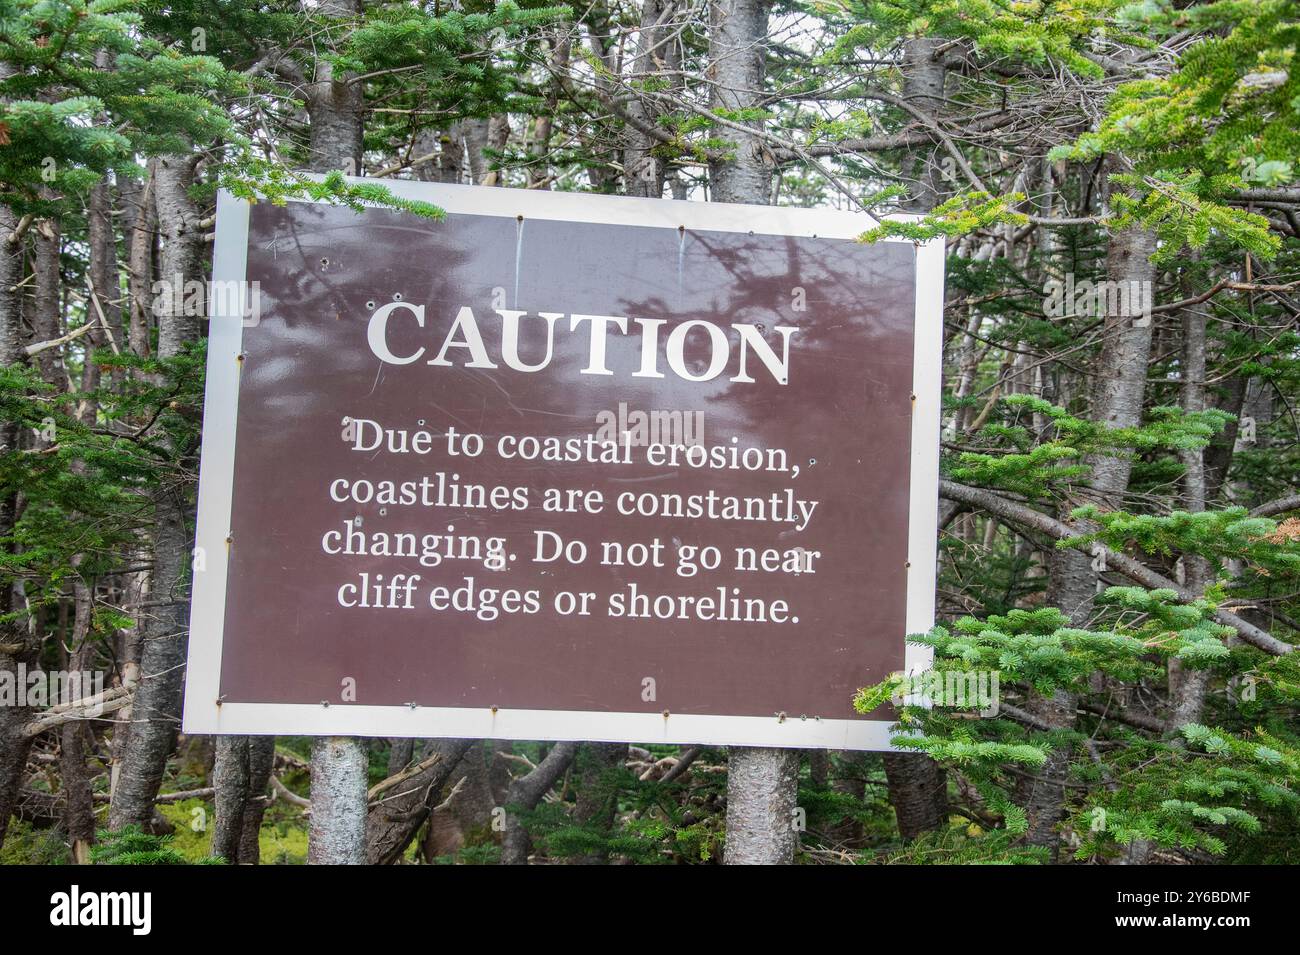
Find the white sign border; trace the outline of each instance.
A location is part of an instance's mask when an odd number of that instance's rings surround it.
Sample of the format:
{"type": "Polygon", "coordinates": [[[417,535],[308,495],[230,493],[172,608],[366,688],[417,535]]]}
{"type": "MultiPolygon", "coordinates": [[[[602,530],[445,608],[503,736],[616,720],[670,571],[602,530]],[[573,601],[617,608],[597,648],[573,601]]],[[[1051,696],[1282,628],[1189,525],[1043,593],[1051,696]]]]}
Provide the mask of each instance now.
{"type": "MultiPolygon", "coordinates": [[[[232,296],[219,296],[211,312],[195,555],[203,570],[194,573],[183,729],[185,733],[594,741],[783,747],[889,751],[898,727],[891,721],[780,717],[518,709],[221,702],[218,698],[226,595],[243,321],[230,307],[232,296]]],[[[397,196],[431,202],[451,213],[710,231],[853,239],[876,223],[862,213],[833,210],[691,202],[401,181],[383,182],[397,196]]],[[[906,633],[928,631],[934,624],[940,424],[944,240],[917,243],[906,633]]],[[[246,281],[250,204],[222,190],[218,197],[213,283],[246,281]]],[[[909,674],[923,671],[931,664],[932,649],[908,643],[904,663],[909,674]]]]}

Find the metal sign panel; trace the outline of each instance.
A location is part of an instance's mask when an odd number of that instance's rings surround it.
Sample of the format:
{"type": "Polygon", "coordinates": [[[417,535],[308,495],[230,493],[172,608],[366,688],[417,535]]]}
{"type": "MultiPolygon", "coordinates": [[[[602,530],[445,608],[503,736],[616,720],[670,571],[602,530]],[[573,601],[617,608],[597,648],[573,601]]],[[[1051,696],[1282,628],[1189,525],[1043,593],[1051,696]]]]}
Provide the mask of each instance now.
{"type": "Polygon", "coordinates": [[[889,713],[855,714],[854,690],[928,661],[904,637],[933,623],[943,244],[854,241],[872,221],[847,213],[393,182],[395,192],[442,206],[445,220],[303,202],[250,205],[223,194],[219,203],[208,373],[185,725],[187,732],[609,740],[888,749],[889,713]]]}

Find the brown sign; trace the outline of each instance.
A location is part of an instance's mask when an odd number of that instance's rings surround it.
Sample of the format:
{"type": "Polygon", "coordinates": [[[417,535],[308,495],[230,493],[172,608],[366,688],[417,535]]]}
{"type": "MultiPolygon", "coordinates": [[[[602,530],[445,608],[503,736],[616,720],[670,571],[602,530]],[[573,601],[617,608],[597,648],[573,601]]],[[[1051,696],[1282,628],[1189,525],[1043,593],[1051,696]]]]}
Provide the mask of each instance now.
{"type": "Polygon", "coordinates": [[[449,211],[441,222],[376,208],[362,213],[323,204],[247,205],[222,197],[215,281],[240,289],[239,307],[213,316],[186,727],[194,731],[655,740],[880,748],[887,714],[861,717],[852,710],[853,692],[907,666],[904,635],[927,625],[933,584],[934,447],[937,442],[938,317],[917,319],[936,298],[917,265],[934,250],[898,242],[864,245],[851,238],[871,223],[842,214],[443,187],[409,187],[449,211]],[[922,397],[917,366],[935,364],[922,397]]]}

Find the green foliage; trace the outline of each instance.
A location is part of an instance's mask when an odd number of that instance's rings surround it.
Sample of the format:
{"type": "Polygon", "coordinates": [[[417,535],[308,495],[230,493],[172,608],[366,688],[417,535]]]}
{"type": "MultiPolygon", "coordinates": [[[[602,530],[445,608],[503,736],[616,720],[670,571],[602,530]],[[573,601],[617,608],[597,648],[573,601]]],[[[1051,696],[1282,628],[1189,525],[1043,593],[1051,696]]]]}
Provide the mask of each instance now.
{"type": "MultiPolygon", "coordinates": [[[[97,834],[97,843],[91,848],[92,863],[99,865],[187,865],[191,862],[170,846],[170,837],[146,834],[137,826],[131,825],[116,831],[102,830],[97,834]]],[[[198,864],[223,864],[224,860],[206,857],[198,864]]]]}
{"type": "Polygon", "coordinates": [[[1115,0],[893,0],[814,0],[813,8],[833,15],[842,10],[852,24],[833,49],[835,57],[858,47],[877,48],[899,38],[932,37],[970,40],[978,56],[991,60],[1007,60],[1042,67],[1056,64],[1087,78],[1099,78],[1103,72],[1090,55],[1092,46],[1101,38],[1146,45],[1140,34],[1123,28],[1113,15],[1123,4],[1115,0]]]}
{"type": "Polygon", "coordinates": [[[368,206],[380,206],[435,220],[443,218],[445,214],[443,210],[428,202],[401,197],[379,182],[347,180],[340,172],[334,171],[319,177],[289,171],[269,163],[251,161],[227,173],[221,184],[235,196],[253,202],[264,199],[281,206],[291,199],[332,202],[359,211],[368,206]]]}
{"type": "Polygon", "coordinates": [[[996,829],[988,833],[975,822],[965,827],[955,827],[923,834],[899,849],[888,853],[878,860],[867,859],[863,861],[895,865],[1037,865],[1049,862],[1048,852],[1045,848],[1018,844],[1019,833],[1004,829],[996,829]]]}
{"type": "Polygon", "coordinates": [[[999,400],[1003,417],[983,427],[973,440],[988,450],[965,450],[943,462],[948,475],[961,482],[1018,493],[1031,498],[1047,498],[1072,484],[1085,482],[1090,472],[1089,455],[1128,456],[1204,448],[1232,417],[1219,409],[1190,413],[1175,407],[1150,408],[1147,421],[1137,427],[1117,428],[1068,413],[1066,409],[1029,394],[1017,394],[999,400]],[[1026,422],[1036,416],[1048,424],[1047,432],[1037,435],[1026,422]]]}
{"type": "Polygon", "coordinates": [[[1194,553],[1211,560],[1216,570],[1222,571],[1227,560],[1245,560],[1258,570],[1271,575],[1300,578],[1300,540],[1274,536],[1277,524],[1271,519],[1250,517],[1244,507],[1193,513],[1174,511],[1166,515],[1132,514],[1122,511],[1104,511],[1092,504],[1073,510],[1072,517],[1096,523],[1097,530],[1071,540],[1068,546],[1083,547],[1098,539],[1117,551],[1133,545],[1147,554],[1169,557],[1179,553],[1194,553]]]}
{"type": "Polygon", "coordinates": [[[948,199],[918,221],[887,220],[864,233],[859,240],[868,243],[887,238],[906,238],[920,243],[941,237],[960,236],[998,224],[1022,225],[1028,221],[1026,215],[1012,208],[1026,198],[1021,193],[994,197],[985,193],[973,192],[948,199]]]}
{"type": "Polygon", "coordinates": [[[247,89],[241,76],[213,57],[181,54],[142,30],[141,3],[76,0],[0,0],[0,55],[13,69],[0,82],[0,181],[5,182],[4,201],[20,212],[48,212],[51,193],[82,193],[107,170],[135,173],[135,157],[187,151],[191,142],[210,142],[233,131],[220,100],[247,89]]]}
{"type": "Polygon", "coordinates": [[[14,818],[9,821],[5,842],[0,848],[0,865],[6,866],[17,865],[71,865],[71,855],[61,832],[56,829],[37,829],[24,820],[14,818]]]}
{"type": "Polygon", "coordinates": [[[1081,137],[1073,147],[1058,149],[1054,155],[1087,161],[1105,153],[1123,154],[1134,169],[1114,178],[1127,192],[1116,195],[1116,229],[1138,224],[1157,230],[1164,242],[1160,255],[1167,262],[1185,247],[1203,248],[1212,235],[1220,235],[1262,257],[1272,257],[1280,247],[1264,218],[1227,205],[1235,191],[1249,187],[1286,185],[1295,181],[1294,159],[1300,152],[1300,81],[1293,62],[1300,33],[1300,8],[1294,0],[1224,0],[1185,7],[1162,1],[1128,7],[1125,12],[1133,27],[1157,35],[1193,30],[1204,33],[1167,73],[1129,82],[1118,89],[1098,129],[1081,137]]]}
{"type": "MultiPolygon", "coordinates": [[[[893,740],[898,747],[926,753],[962,775],[982,799],[984,814],[977,832],[962,837],[979,841],[1003,833],[985,847],[993,857],[1008,859],[1006,836],[1024,828],[1024,813],[1013,800],[1014,783],[1021,773],[1043,766],[1053,753],[1070,755],[1069,774],[1083,797],[1069,807],[1069,826],[1080,837],[1075,856],[1082,859],[1113,855],[1134,841],[1219,856],[1229,854],[1238,836],[1250,837],[1267,826],[1293,826],[1300,815],[1300,770],[1295,741],[1260,729],[1238,731],[1191,724],[1182,726],[1177,737],[1139,732],[1118,718],[1095,717],[1096,728],[1086,734],[1070,726],[1041,727],[1023,713],[1034,711],[1033,699],[1095,700],[1100,715],[1113,705],[1109,687],[1162,681],[1165,662],[1174,657],[1185,667],[1247,672],[1259,654],[1234,659],[1225,641],[1233,630],[1213,622],[1214,603],[1205,599],[1182,605],[1173,592],[1114,586],[1098,596],[1099,625],[1084,631],[1054,608],[1020,609],[982,619],[967,617],[912,639],[934,650],[934,672],[945,675],[997,671],[1001,697],[980,719],[972,706],[924,706],[910,699],[900,712],[901,727],[910,731],[893,740]]],[[[867,713],[905,685],[897,675],[860,691],[854,705],[867,713]]],[[[1273,700],[1287,707],[1295,704],[1280,695],[1273,700]]],[[[934,836],[943,845],[952,835],[934,836]]]]}
{"type": "Polygon", "coordinates": [[[1214,199],[1226,196],[1238,182],[1234,177],[1206,177],[1199,171],[1159,171],[1145,176],[1116,174],[1111,179],[1122,188],[1113,194],[1114,217],[1108,223],[1112,229],[1147,228],[1156,232],[1163,241],[1153,259],[1161,264],[1172,262],[1185,248],[1202,249],[1214,235],[1225,238],[1263,259],[1273,258],[1280,246],[1280,240],[1271,232],[1267,217],[1227,205],[1214,199]]]}
{"type": "MultiPolygon", "coordinates": [[[[574,814],[576,793],[566,785],[563,800],[544,802],[532,810],[508,806],[531,836],[536,847],[549,858],[579,860],[589,857],[610,857],[642,864],[703,863],[716,861],[721,853],[724,834],[723,818],[725,775],[692,773],[666,784],[652,779],[644,780],[620,765],[594,776],[584,775],[581,782],[584,806],[613,805],[614,825],[605,829],[598,812],[585,824],[574,814]]],[[[699,757],[697,764],[722,762],[721,753],[706,752],[699,757]]],[[[653,747],[655,758],[677,752],[677,747],[653,747]]],[[[579,779],[574,773],[571,784],[579,779]]]]}
{"type": "Polygon", "coordinates": [[[1139,839],[1161,846],[1225,857],[1234,841],[1261,833],[1266,821],[1292,827],[1300,814],[1300,796],[1295,789],[1300,770],[1295,747],[1262,731],[1239,735],[1191,723],[1181,728],[1181,739],[1168,746],[1135,745],[1116,762],[1125,770],[1126,785],[1097,793],[1079,808],[1078,817],[1089,822],[1076,828],[1081,836],[1076,858],[1113,855],[1119,848],[1139,839]]]}
{"type": "MultiPolygon", "coordinates": [[[[122,552],[133,547],[153,514],[148,490],[172,478],[198,446],[197,408],[201,405],[203,349],[199,347],[166,361],[103,357],[104,367],[131,367],[139,371],[120,392],[105,388],[100,395],[102,421],[152,422],[154,430],[112,429],[82,421],[50,397],[51,390],[33,371],[17,368],[0,369],[0,416],[28,430],[54,436],[49,446],[0,455],[0,496],[22,493],[26,506],[8,534],[0,536],[0,569],[8,579],[25,581],[29,605],[11,616],[25,620],[30,612],[55,608],[71,576],[93,579],[117,565],[122,552]]],[[[95,633],[109,632],[119,621],[109,606],[96,618],[95,633]]]]}

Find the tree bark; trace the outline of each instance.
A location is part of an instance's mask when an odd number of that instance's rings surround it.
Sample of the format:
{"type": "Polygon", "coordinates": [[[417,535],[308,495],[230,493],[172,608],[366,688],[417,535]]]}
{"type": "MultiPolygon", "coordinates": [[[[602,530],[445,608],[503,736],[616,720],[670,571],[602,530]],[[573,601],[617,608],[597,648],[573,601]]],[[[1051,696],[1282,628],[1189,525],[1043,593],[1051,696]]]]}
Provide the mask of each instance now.
{"type": "MultiPolygon", "coordinates": [[[[630,84],[641,84],[660,73],[681,68],[678,43],[667,43],[669,22],[676,10],[675,0],[644,0],[631,76],[626,81],[630,84]]],[[[658,143],[630,121],[627,128],[622,160],[625,193],[630,196],[662,198],[665,181],[664,162],[650,151],[658,143]]],[[[641,97],[633,95],[626,107],[629,117],[644,125],[657,124],[657,111],[648,107],[641,97]]]]}
{"type": "MultiPolygon", "coordinates": [[[[366,813],[368,829],[363,857],[369,864],[390,864],[398,860],[429,817],[433,808],[438,802],[442,789],[470,748],[479,741],[469,739],[430,740],[419,757],[423,761],[436,754],[441,757],[421,772],[401,782],[391,790],[380,794],[366,813]]],[[[363,811],[365,807],[365,792],[363,788],[363,811]]],[[[313,819],[316,814],[313,796],[313,819]]],[[[313,774],[317,767],[313,761],[313,774]]]]}
{"type": "MultiPolygon", "coordinates": [[[[1152,337],[1152,318],[1123,312],[1104,316],[1105,337],[1098,361],[1092,401],[1092,418],[1112,428],[1137,427],[1142,421],[1152,337]]],[[[1024,779],[1018,793],[1028,819],[1027,843],[1047,847],[1055,860],[1059,846],[1058,826],[1064,815],[1065,777],[1072,754],[1068,746],[1053,750],[1034,778],[1024,779]]],[[[1075,550],[1056,551],[1050,561],[1048,603],[1061,609],[1078,628],[1087,626],[1100,580],[1088,554],[1075,550]]],[[[1129,229],[1110,236],[1106,277],[1124,290],[1136,283],[1150,294],[1155,274],[1150,258],[1156,247],[1154,233],[1141,229],[1129,229]]],[[[1091,476],[1087,493],[1104,506],[1122,508],[1132,466],[1128,457],[1098,456],[1090,457],[1091,476]]],[[[1077,697],[1060,689],[1050,697],[1033,697],[1024,708],[1054,729],[1067,729],[1075,724],[1077,697]]]]}
{"type": "MultiPolygon", "coordinates": [[[[35,280],[31,308],[32,343],[54,340],[62,335],[62,307],[60,263],[61,239],[57,220],[47,219],[38,222],[33,230],[35,280]]],[[[61,347],[44,349],[35,356],[35,362],[43,380],[63,392],[67,383],[61,347]]]]}
{"type": "MultiPolygon", "coordinates": [[[[109,828],[116,830],[133,823],[148,829],[154,814],[154,804],[179,727],[188,629],[188,592],[190,553],[189,502],[187,490],[164,477],[153,494],[154,517],[151,546],[154,562],[152,601],[155,605],[142,625],[139,681],[132,706],[130,729],[120,753],[119,771],[109,813],[109,828]]],[[[201,276],[202,231],[199,216],[187,192],[194,179],[195,156],[167,156],[154,162],[154,194],[163,240],[160,261],[164,281],[181,283],[201,276]]],[[[177,356],[199,337],[199,315],[186,315],[180,294],[158,296],[158,355],[163,359],[177,356]]]]}
{"type": "MultiPolygon", "coordinates": [[[[334,66],[325,55],[317,55],[315,59],[315,72],[305,91],[306,108],[309,116],[309,168],[316,172],[340,171],[351,176],[361,176],[364,101],[362,85],[351,72],[336,75],[334,66]]],[[[341,34],[351,28],[344,22],[361,14],[361,0],[321,0],[316,10],[322,18],[338,22],[330,24],[329,29],[341,34]]],[[[326,43],[338,46],[331,36],[326,43]]]]}
{"type": "Polygon", "coordinates": [[[791,863],[798,844],[798,830],[796,826],[797,788],[800,759],[798,750],[762,748],[731,747],[728,756],[726,834],[723,862],[727,865],[779,865],[791,863]]]}
{"type": "Polygon", "coordinates": [[[249,781],[247,801],[243,809],[242,828],[238,853],[239,864],[254,865],[260,863],[260,833],[262,821],[269,801],[268,789],[274,765],[276,737],[272,736],[249,737],[249,781]]]}
{"type": "Polygon", "coordinates": [[[581,744],[568,741],[555,743],[542,761],[530,772],[512,780],[507,790],[503,836],[500,863],[504,865],[527,865],[531,841],[530,836],[514,809],[532,810],[572,763],[581,744]]]}
{"type": "MultiPolygon", "coordinates": [[[[925,754],[908,752],[887,752],[882,754],[890,802],[894,810],[899,834],[907,842],[926,832],[944,829],[948,822],[947,775],[943,767],[925,754]]],[[[942,40],[919,38],[905,42],[903,57],[903,91],[905,99],[931,114],[938,113],[943,104],[946,73],[941,54],[942,40]]],[[[940,192],[940,178],[934,148],[916,155],[912,162],[913,194],[902,206],[913,213],[927,213],[937,204],[940,192]]],[[[974,362],[969,373],[974,374],[974,362]]]]}
{"type": "MultiPolygon", "coordinates": [[[[0,204],[0,365],[10,367],[24,362],[22,316],[23,243],[14,236],[20,221],[7,205],[0,204]]],[[[0,847],[4,842],[10,818],[15,808],[30,746],[30,739],[23,730],[32,712],[30,707],[0,706],[0,847]]],[[[36,660],[38,646],[31,628],[19,622],[0,624],[0,669],[9,672],[14,680],[19,665],[32,666],[36,660]]],[[[12,533],[17,518],[17,495],[0,495],[0,539],[12,533]]],[[[0,613],[10,614],[21,601],[21,592],[16,584],[7,581],[0,588],[0,613]]],[[[19,447],[20,429],[17,422],[5,420],[0,422],[0,448],[12,451],[19,447]]],[[[9,73],[8,67],[0,62],[0,78],[9,73]]]]}
{"type": "MultiPolygon", "coordinates": [[[[1112,428],[1136,427],[1142,422],[1148,365],[1151,352],[1153,319],[1121,314],[1106,316],[1102,349],[1098,361],[1092,405],[1092,418],[1112,428]]],[[[1107,260],[1107,279],[1126,289],[1133,282],[1152,290],[1154,283],[1154,268],[1150,259],[1156,248],[1155,234],[1135,227],[1113,235],[1109,242],[1107,260]]],[[[1122,496],[1127,490],[1132,463],[1128,456],[1112,457],[1099,456],[1091,460],[1092,474],[1090,484],[1095,496],[1103,505],[1122,506],[1122,496]]]]}
{"type": "Polygon", "coordinates": [[[250,783],[249,748],[250,736],[223,736],[216,739],[216,757],[213,779],[215,808],[210,855],[223,858],[230,864],[238,864],[240,845],[243,832],[243,814],[248,800],[250,783]]]}
{"type": "MultiPolygon", "coordinates": [[[[791,864],[797,842],[793,813],[797,798],[798,752],[793,750],[733,747],[729,750],[725,861],[729,864],[791,864]]],[[[711,88],[710,104],[713,112],[743,110],[762,103],[765,71],[764,48],[768,30],[770,0],[721,0],[711,5],[707,78],[711,88]]],[[[768,204],[774,172],[770,154],[757,133],[760,123],[749,123],[757,132],[747,136],[729,127],[720,133],[734,143],[729,157],[710,164],[711,200],[722,202],[768,204]]]]}
{"type": "Polygon", "coordinates": [[[413,758],[415,740],[410,738],[392,738],[390,742],[390,751],[387,771],[389,776],[395,775],[408,766],[413,758]]]}
{"type": "MultiPolygon", "coordinates": [[[[709,60],[706,77],[710,85],[710,104],[713,112],[749,109],[762,104],[765,71],[764,46],[767,36],[771,0],[720,0],[710,5],[709,60]]],[[[718,133],[733,142],[733,152],[726,159],[710,163],[711,197],[712,201],[764,204],[769,202],[773,171],[771,154],[757,133],[761,127],[760,120],[745,123],[756,130],[756,135],[743,135],[729,127],[718,133]]]]}
{"type": "Polygon", "coordinates": [[[312,744],[311,761],[311,816],[309,830],[308,864],[360,865],[366,862],[366,829],[367,759],[365,749],[356,738],[315,737],[312,744]]]}
{"type": "MultiPolygon", "coordinates": [[[[354,738],[332,737],[314,741],[311,768],[312,816],[308,862],[362,864],[366,859],[365,825],[368,757],[363,741],[354,738]],[[323,801],[317,806],[318,793],[323,801]],[[349,859],[343,853],[354,852],[349,859]]],[[[347,74],[335,76],[332,64],[318,56],[313,80],[306,92],[306,105],[310,120],[309,169],[319,173],[341,171],[353,175],[361,175],[364,103],[362,85],[347,74]]],[[[330,28],[341,32],[349,28],[342,22],[360,14],[360,0],[322,0],[318,10],[321,16],[332,21],[330,28]]]]}
{"type": "Polygon", "coordinates": [[[128,257],[128,293],[129,311],[127,340],[130,351],[138,357],[148,357],[151,353],[152,312],[151,301],[154,278],[154,250],[157,220],[154,198],[154,181],[158,160],[151,160],[148,167],[149,171],[143,183],[135,193],[136,207],[130,233],[128,257]]]}
{"type": "MultiPolygon", "coordinates": [[[[71,720],[60,727],[60,773],[65,796],[64,825],[73,860],[76,864],[88,864],[90,860],[90,846],[94,843],[95,829],[91,775],[86,763],[87,755],[86,740],[88,724],[81,720],[71,720]]],[[[73,629],[70,644],[74,649],[63,654],[67,669],[74,673],[89,672],[94,658],[94,647],[89,644],[90,618],[93,607],[90,590],[83,580],[74,581],[73,629]]],[[[88,689],[82,689],[82,695],[88,695],[88,689]]]]}
{"type": "MultiPolygon", "coordinates": [[[[87,209],[87,222],[89,253],[88,283],[95,299],[87,305],[86,320],[96,325],[85,337],[86,359],[83,363],[81,389],[84,395],[94,391],[100,383],[100,365],[92,359],[93,351],[105,346],[110,336],[120,349],[122,344],[121,313],[116,301],[120,297],[115,235],[112,218],[113,203],[111,186],[105,180],[92,189],[87,209]]],[[[91,424],[95,418],[88,410],[85,420],[91,424]]],[[[122,376],[119,372],[115,377],[119,382],[122,376]]]]}
{"type": "MultiPolygon", "coordinates": [[[[1182,388],[1183,409],[1189,413],[1204,411],[1206,407],[1206,317],[1202,310],[1192,306],[1183,313],[1182,388]]],[[[1172,656],[1167,665],[1169,697],[1168,730],[1172,732],[1199,720],[1203,709],[1210,672],[1208,668],[1189,668],[1172,656]]],[[[1204,448],[1182,450],[1180,455],[1185,469],[1182,484],[1182,504],[1190,513],[1205,511],[1207,504],[1207,480],[1204,448]]],[[[1194,591],[1202,590],[1215,580],[1213,569],[1207,558],[1188,553],[1183,556],[1185,586],[1194,591]]]]}

